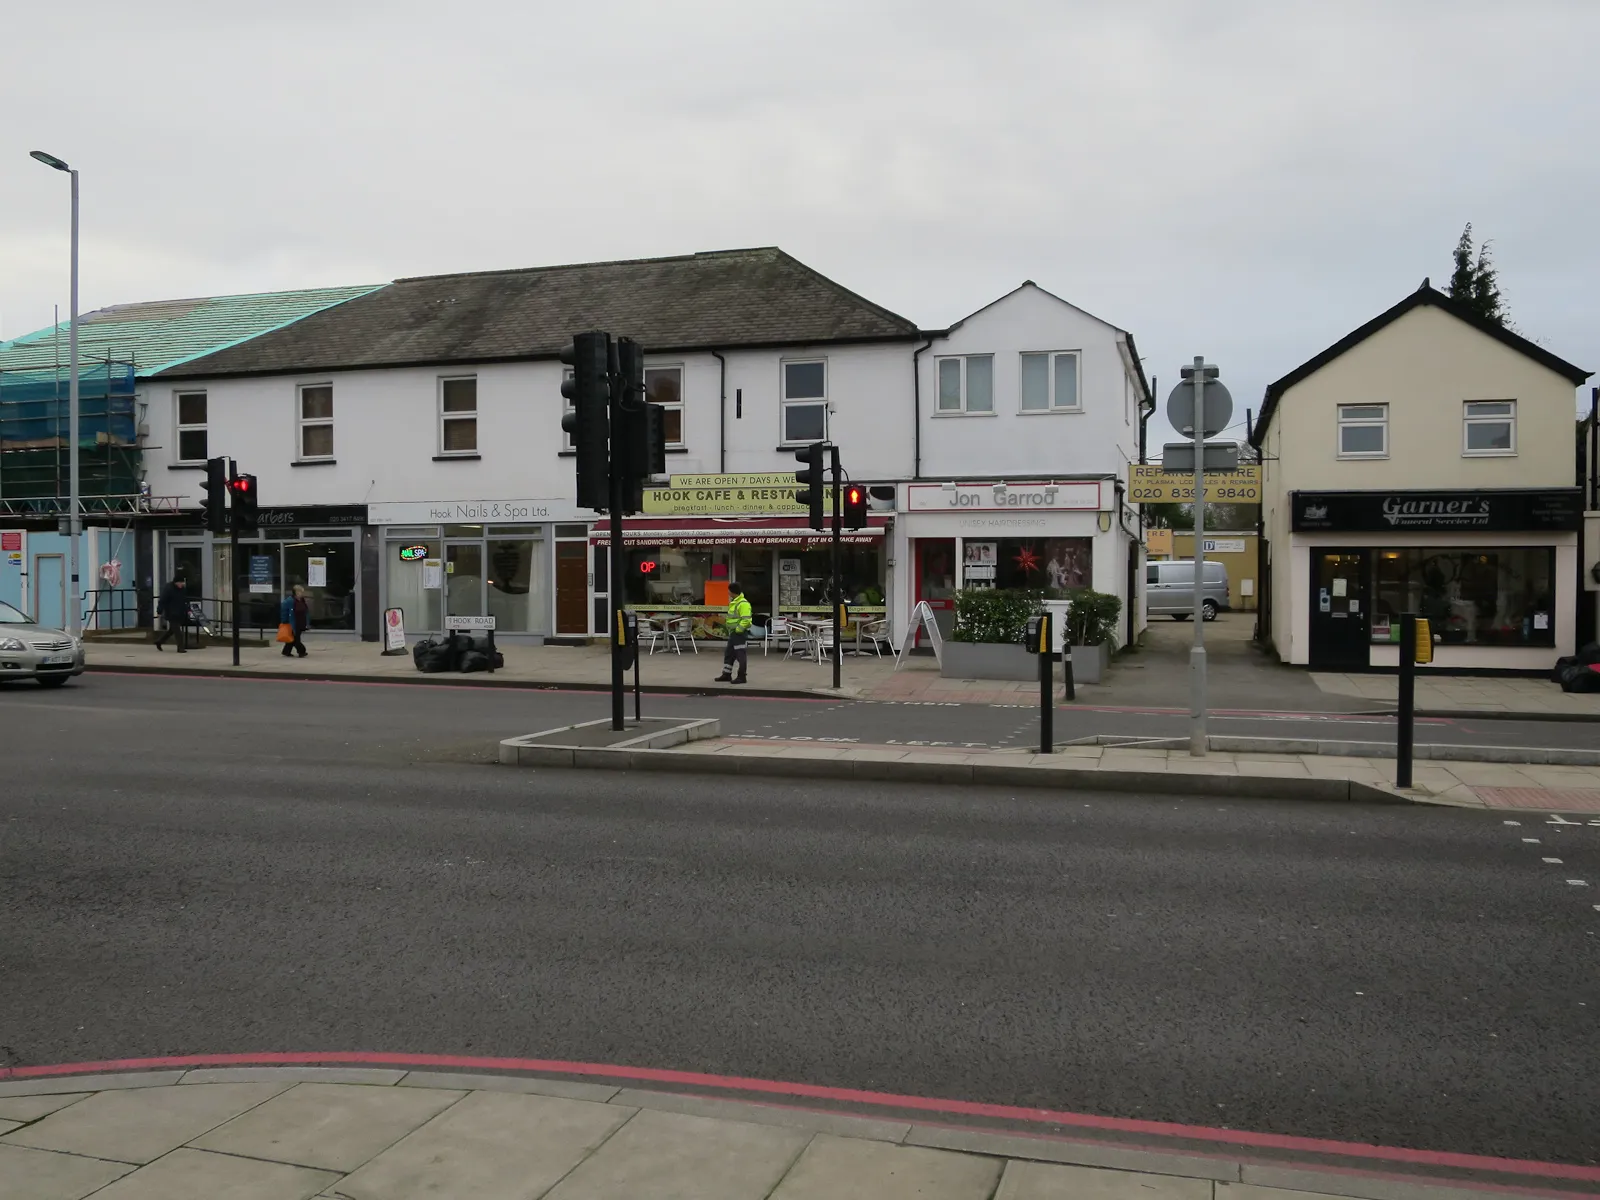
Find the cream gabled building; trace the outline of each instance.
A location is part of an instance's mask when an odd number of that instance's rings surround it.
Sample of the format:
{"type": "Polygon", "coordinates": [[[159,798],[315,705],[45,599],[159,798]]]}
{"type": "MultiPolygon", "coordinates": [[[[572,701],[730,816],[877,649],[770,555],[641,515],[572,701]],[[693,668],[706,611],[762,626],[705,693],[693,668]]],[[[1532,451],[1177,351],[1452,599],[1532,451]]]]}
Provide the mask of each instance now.
{"type": "Polygon", "coordinates": [[[1400,615],[1409,611],[1428,618],[1438,639],[1436,666],[1478,669],[1539,669],[1574,651],[1582,503],[1575,481],[1574,388],[1591,374],[1462,307],[1424,281],[1420,289],[1268,387],[1251,441],[1263,457],[1263,626],[1282,660],[1333,671],[1397,665],[1400,615]]]}

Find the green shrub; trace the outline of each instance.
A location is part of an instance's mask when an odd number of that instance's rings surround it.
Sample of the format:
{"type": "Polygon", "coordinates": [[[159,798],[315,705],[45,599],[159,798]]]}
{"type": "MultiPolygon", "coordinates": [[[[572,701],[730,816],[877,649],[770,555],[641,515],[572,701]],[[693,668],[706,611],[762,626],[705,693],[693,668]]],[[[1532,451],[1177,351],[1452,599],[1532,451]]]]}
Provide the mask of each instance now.
{"type": "Polygon", "coordinates": [[[950,640],[969,643],[1020,644],[1025,634],[1028,619],[1040,610],[1045,599],[1065,599],[1070,601],[1067,633],[1070,644],[1089,646],[1105,643],[1114,644],[1122,603],[1118,597],[1085,588],[1063,590],[1008,590],[971,588],[960,591],[955,595],[955,621],[950,640]]]}
{"type": "Polygon", "coordinates": [[[955,622],[951,637],[953,641],[973,643],[1019,644],[1025,634],[1027,619],[1039,610],[1046,593],[1038,590],[1009,590],[969,588],[957,592],[955,598],[955,622]]]}
{"type": "Polygon", "coordinates": [[[1115,644],[1117,623],[1122,607],[1121,598],[1085,588],[1067,590],[1062,595],[1073,603],[1068,615],[1068,639],[1071,644],[1089,646],[1104,644],[1115,644]]]}

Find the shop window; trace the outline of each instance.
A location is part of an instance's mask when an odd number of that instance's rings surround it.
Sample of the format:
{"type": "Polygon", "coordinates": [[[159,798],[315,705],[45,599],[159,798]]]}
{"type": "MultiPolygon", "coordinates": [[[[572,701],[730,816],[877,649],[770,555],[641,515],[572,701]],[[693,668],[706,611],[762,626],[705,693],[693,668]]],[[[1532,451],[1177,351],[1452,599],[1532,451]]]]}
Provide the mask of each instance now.
{"type": "Polygon", "coordinates": [[[472,455],[478,453],[477,420],[478,415],[477,382],[475,377],[440,379],[440,454],[445,455],[472,455]]]}
{"type": "Polygon", "coordinates": [[[818,360],[782,362],[782,406],[783,438],[784,444],[800,444],[825,440],[827,436],[827,382],[826,361],[818,360]]]}
{"type": "Polygon", "coordinates": [[[766,549],[741,548],[735,550],[733,579],[741,584],[754,612],[772,613],[773,591],[772,587],[773,551],[766,549]]]}
{"type": "Polygon", "coordinates": [[[488,540],[488,588],[487,601],[488,615],[495,617],[497,629],[509,632],[531,632],[541,628],[536,606],[542,583],[540,567],[543,542],[524,538],[504,538],[488,540]]]}
{"type": "Polygon", "coordinates": [[[177,461],[185,463],[204,463],[208,458],[208,399],[205,391],[176,393],[175,398],[177,438],[177,461]]]}
{"type": "Polygon", "coordinates": [[[971,356],[942,358],[938,360],[938,412],[942,414],[968,413],[973,414],[990,414],[994,411],[993,400],[993,355],[972,355],[971,356]]]}
{"type": "Polygon", "coordinates": [[[626,552],[626,573],[623,589],[624,603],[637,606],[662,605],[701,605],[705,601],[705,584],[713,578],[711,553],[685,550],[670,546],[630,547],[626,552]]]}
{"type": "Polygon", "coordinates": [[[300,386],[298,400],[298,448],[300,461],[332,458],[334,453],[333,402],[333,389],[331,385],[300,386]]]}
{"type": "Polygon", "coordinates": [[[1339,405],[1337,411],[1338,458],[1375,458],[1388,456],[1388,404],[1371,405],[1339,405]]]}
{"type": "Polygon", "coordinates": [[[1022,353],[1021,358],[1021,411],[1026,413],[1082,411],[1078,374],[1079,356],[1076,352],[1053,352],[1049,353],[1022,353]]]}
{"type": "Polygon", "coordinates": [[[1463,456],[1508,456],[1516,454],[1516,401],[1495,401],[1491,402],[1468,402],[1464,403],[1463,456]]]}
{"type": "MultiPolygon", "coordinates": [[[[385,550],[386,607],[400,607],[407,631],[438,630],[442,627],[441,601],[442,589],[438,587],[425,587],[428,561],[441,562],[441,544],[436,536],[409,537],[407,531],[390,528],[385,550]],[[420,557],[413,552],[421,545],[423,552],[420,557]]],[[[436,535],[437,526],[425,529],[426,535],[436,535]]]]}
{"type": "Polygon", "coordinates": [[[283,588],[287,590],[297,584],[306,587],[312,629],[354,630],[356,626],[356,556],[354,542],[345,541],[283,543],[283,588]]]}
{"type": "MultiPolygon", "coordinates": [[[[843,596],[847,601],[862,604],[883,604],[883,559],[881,546],[841,546],[840,557],[843,596]]],[[[834,601],[831,592],[831,549],[814,549],[794,552],[780,552],[780,558],[800,559],[800,603],[804,606],[829,606],[834,601]]]]}
{"type": "Polygon", "coordinates": [[[1431,629],[1445,644],[1554,646],[1554,550],[1548,546],[1456,549],[1412,548],[1378,550],[1376,557],[1373,638],[1379,641],[1398,640],[1401,616],[1409,611],[1429,620],[1431,629]]]}
{"type": "Polygon", "coordinates": [[[664,410],[664,420],[667,445],[672,448],[681,448],[685,446],[683,399],[683,368],[679,366],[647,367],[645,371],[645,385],[647,401],[661,405],[664,410]]]}
{"type": "Polygon", "coordinates": [[[1063,590],[1093,586],[1093,539],[1086,537],[1073,538],[999,539],[987,543],[968,538],[964,544],[964,562],[994,562],[994,587],[1002,589],[1035,590],[1063,590]],[[975,556],[973,548],[987,545],[992,548],[975,556]]]}

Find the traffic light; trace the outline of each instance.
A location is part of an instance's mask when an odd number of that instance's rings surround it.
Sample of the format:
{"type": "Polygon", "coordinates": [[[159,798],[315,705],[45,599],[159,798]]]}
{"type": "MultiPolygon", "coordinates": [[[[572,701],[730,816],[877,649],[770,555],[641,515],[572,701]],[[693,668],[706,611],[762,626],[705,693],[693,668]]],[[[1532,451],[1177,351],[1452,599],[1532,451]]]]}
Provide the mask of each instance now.
{"type": "Polygon", "coordinates": [[[643,348],[631,338],[620,338],[615,342],[617,375],[620,381],[620,393],[614,409],[613,445],[612,449],[613,469],[618,470],[624,482],[625,511],[636,512],[642,505],[642,490],[649,478],[667,474],[665,412],[662,406],[645,402],[643,348]]]}
{"type": "Polygon", "coordinates": [[[200,502],[205,528],[216,534],[227,531],[227,491],[226,458],[217,457],[206,460],[205,498],[200,502]]]}
{"type": "Polygon", "coordinates": [[[842,529],[860,529],[867,527],[867,491],[862,485],[848,484],[843,487],[843,500],[842,529]]]}
{"type": "Polygon", "coordinates": [[[249,474],[239,474],[229,480],[228,487],[232,494],[232,522],[235,533],[240,536],[252,536],[258,533],[258,501],[256,476],[249,474]]]}
{"type": "Polygon", "coordinates": [[[572,403],[572,409],[562,417],[562,428],[570,436],[576,455],[576,502],[580,506],[604,512],[610,508],[608,473],[608,448],[610,383],[608,378],[609,338],[604,332],[591,331],[574,335],[572,345],[559,354],[560,361],[572,367],[572,377],[561,382],[561,394],[572,403]]]}
{"type": "Polygon", "coordinates": [[[824,498],[826,487],[824,471],[825,443],[816,442],[795,453],[796,459],[805,465],[805,469],[796,473],[796,483],[802,485],[794,494],[795,501],[808,507],[809,527],[819,530],[825,529],[824,512],[824,498]]]}

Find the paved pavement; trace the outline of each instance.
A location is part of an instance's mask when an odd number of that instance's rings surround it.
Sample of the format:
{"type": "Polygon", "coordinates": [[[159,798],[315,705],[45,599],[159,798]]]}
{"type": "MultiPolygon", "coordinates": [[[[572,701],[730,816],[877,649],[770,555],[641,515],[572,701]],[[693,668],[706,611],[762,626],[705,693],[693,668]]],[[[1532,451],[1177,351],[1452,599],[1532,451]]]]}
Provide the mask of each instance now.
{"type": "MultiPolygon", "coordinates": [[[[1324,675],[1278,664],[1251,644],[1252,617],[1233,613],[1206,626],[1209,661],[1208,697],[1213,710],[1226,714],[1282,713],[1355,714],[1392,710],[1395,702],[1393,677],[1324,675]]],[[[420,677],[408,656],[382,656],[375,643],[313,639],[308,659],[285,659],[275,646],[243,648],[241,670],[300,678],[335,677],[401,682],[465,683],[474,685],[607,687],[611,677],[605,647],[512,646],[505,650],[507,667],[490,675],[420,677]]],[[[1139,651],[1118,657],[1105,683],[1078,687],[1078,707],[1134,711],[1129,717],[1182,713],[1188,698],[1187,656],[1192,624],[1159,620],[1152,622],[1139,651]]],[[[892,657],[846,655],[841,674],[842,691],[849,697],[906,703],[1037,704],[1037,683],[942,679],[932,656],[908,656],[897,671],[892,657]]],[[[1600,720],[1600,696],[1567,695],[1545,680],[1425,676],[1418,684],[1418,707],[1442,712],[1600,720]]],[[[232,651],[220,642],[182,656],[148,644],[93,643],[89,658],[95,669],[230,671],[232,651]]],[[[664,652],[642,658],[640,679],[646,688],[699,692],[728,690],[712,681],[720,669],[720,642],[682,653],[664,652]]],[[[808,697],[831,688],[832,664],[756,652],[752,658],[749,693],[808,697]]]]}
{"type": "Polygon", "coordinates": [[[482,764],[495,737],[526,731],[529,706],[573,704],[554,694],[101,677],[80,688],[0,694],[7,752],[0,818],[0,1059],[19,1066],[143,1055],[339,1049],[563,1058],[1519,1158],[1592,1163],[1600,1087],[1593,1065],[1600,828],[1543,814],[964,787],[505,769],[482,764]]]}
{"type": "Polygon", "coordinates": [[[1362,1174],[1342,1175],[1317,1165],[1262,1158],[1263,1148],[1205,1145],[1209,1153],[1188,1155],[931,1123],[945,1113],[850,1115],[773,1103],[753,1103],[549,1076],[331,1067],[201,1068],[0,1083],[0,1179],[10,1200],[168,1200],[224,1196],[257,1200],[305,1200],[317,1196],[350,1200],[614,1200],[655,1197],[715,1200],[1303,1200],[1308,1195],[1391,1198],[1397,1188],[1432,1195],[1495,1195],[1494,1182],[1539,1186],[1539,1194],[1575,1195],[1600,1181],[1600,1170],[1499,1162],[1450,1167],[1448,1193],[1430,1190],[1414,1164],[1373,1156],[1351,1158],[1362,1174]]]}

